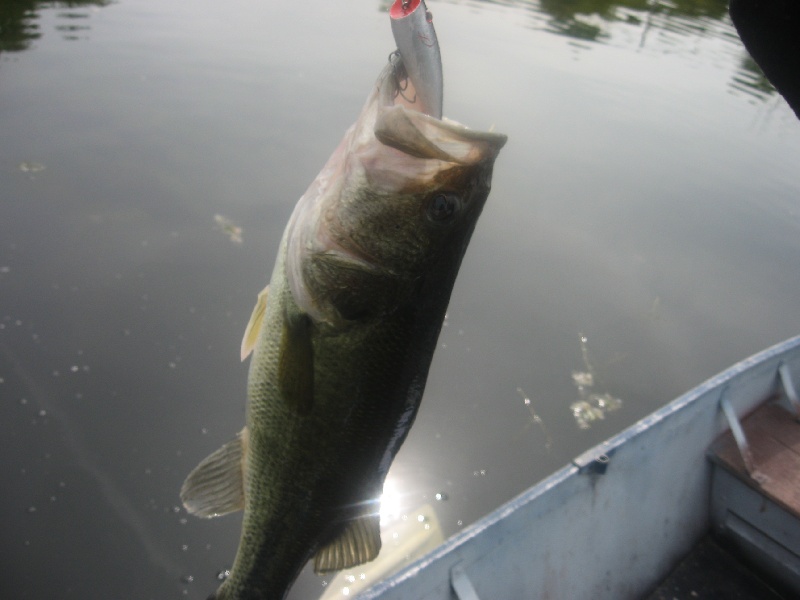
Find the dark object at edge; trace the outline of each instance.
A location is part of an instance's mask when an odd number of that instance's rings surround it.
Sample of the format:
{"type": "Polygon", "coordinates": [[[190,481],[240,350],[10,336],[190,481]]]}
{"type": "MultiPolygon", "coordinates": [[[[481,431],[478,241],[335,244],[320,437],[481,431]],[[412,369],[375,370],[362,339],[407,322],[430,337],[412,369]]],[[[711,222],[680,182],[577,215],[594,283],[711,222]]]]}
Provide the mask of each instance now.
{"type": "Polygon", "coordinates": [[[731,17],[740,37],[748,51],[767,77],[793,109],[796,115],[800,118],[800,0],[731,0],[729,10],[731,17]]]}

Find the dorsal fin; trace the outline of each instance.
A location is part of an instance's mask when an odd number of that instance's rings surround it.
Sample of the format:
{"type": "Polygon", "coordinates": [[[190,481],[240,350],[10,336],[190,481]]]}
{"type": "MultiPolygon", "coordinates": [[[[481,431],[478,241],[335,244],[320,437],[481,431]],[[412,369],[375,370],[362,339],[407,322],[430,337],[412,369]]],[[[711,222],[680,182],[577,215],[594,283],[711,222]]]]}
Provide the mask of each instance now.
{"type": "Polygon", "coordinates": [[[202,461],[187,477],[181,489],[180,496],[183,503],[188,512],[200,517],[211,518],[244,509],[243,468],[243,460],[247,447],[248,431],[246,427],[233,440],[225,444],[202,461]]]}
{"type": "Polygon", "coordinates": [[[257,342],[263,321],[268,296],[269,286],[267,285],[258,295],[256,304],[254,308],[244,334],[241,346],[241,360],[244,361],[254,349],[257,342]]]}
{"type": "Polygon", "coordinates": [[[314,573],[324,573],[353,567],[371,561],[377,557],[381,548],[380,527],[380,514],[369,514],[348,522],[341,534],[318,551],[314,558],[314,573]]]}

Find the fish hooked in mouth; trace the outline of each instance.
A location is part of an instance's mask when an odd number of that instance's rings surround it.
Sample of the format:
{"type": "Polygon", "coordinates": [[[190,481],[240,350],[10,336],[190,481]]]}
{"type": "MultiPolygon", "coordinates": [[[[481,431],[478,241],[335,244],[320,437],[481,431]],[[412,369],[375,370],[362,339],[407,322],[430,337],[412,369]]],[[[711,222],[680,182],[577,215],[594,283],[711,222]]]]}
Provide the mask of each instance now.
{"type": "Polygon", "coordinates": [[[357,119],[295,207],[281,240],[269,285],[260,293],[242,342],[242,360],[252,353],[248,377],[246,426],[236,438],[202,461],[185,482],[180,495],[188,511],[206,518],[244,509],[240,543],[231,573],[212,598],[228,600],[283,599],[305,563],[313,558],[316,573],[348,568],[375,559],[381,547],[378,507],[386,472],[411,428],[420,404],[435,347],[461,261],[489,193],[494,162],[507,136],[476,131],[441,117],[441,65],[433,31],[420,0],[396,0],[391,13],[399,50],[391,55],[357,119]]]}
{"type": "MultiPolygon", "coordinates": [[[[484,201],[479,190],[489,191],[491,171],[477,167],[493,160],[506,138],[499,134],[472,130],[454,121],[436,118],[421,111],[423,104],[408,102],[404,94],[408,89],[409,76],[401,55],[393,53],[380,75],[355,124],[350,128],[322,171],[298,204],[290,220],[287,263],[289,285],[299,306],[317,322],[335,323],[342,320],[335,303],[326,302],[328,281],[319,286],[306,270],[310,256],[318,262],[338,262],[352,272],[363,271],[364,281],[392,276],[400,286],[392,294],[410,290],[414,285],[407,273],[426,257],[426,249],[432,242],[428,229],[430,218],[416,226],[411,223],[427,212],[429,203],[458,207],[459,221],[468,221],[466,214],[479,213],[484,201]],[[402,228],[403,237],[392,233],[402,228]]],[[[376,301],[371,311],[381,315],[392,308],[376,301]]],[[[337,296],[342,297],[347,292],[337,290],[337,296]]]]}

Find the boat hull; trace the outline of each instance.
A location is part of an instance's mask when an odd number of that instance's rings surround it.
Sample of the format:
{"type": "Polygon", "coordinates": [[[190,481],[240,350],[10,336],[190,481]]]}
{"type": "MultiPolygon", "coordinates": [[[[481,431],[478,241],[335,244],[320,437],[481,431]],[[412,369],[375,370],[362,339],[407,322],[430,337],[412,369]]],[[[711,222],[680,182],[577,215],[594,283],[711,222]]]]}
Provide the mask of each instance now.
{"type": "Polygon", "coordinates": [[[453,588],[459,598],[503,598],[637,599],[647,595],[710,528],[711,464],[706,454],[711,443],[730,427],[719,407],[723,392],[740,419],[769,398],[780,398],[783,393],[777,369],[784,364],[800,378],[800,335],[742,361],[700,385],[588,452],[445,542],[441,547],[359,596],[369,600],[451,600],[453,588]]]}

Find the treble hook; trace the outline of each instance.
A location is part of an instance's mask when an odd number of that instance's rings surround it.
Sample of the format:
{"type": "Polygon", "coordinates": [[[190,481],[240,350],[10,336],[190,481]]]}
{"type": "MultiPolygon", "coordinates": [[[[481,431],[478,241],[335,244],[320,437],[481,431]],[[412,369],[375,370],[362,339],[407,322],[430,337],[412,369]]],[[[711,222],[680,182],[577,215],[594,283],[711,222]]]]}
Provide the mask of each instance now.
{"type": "Polygon", "coordinates": [[[413,99],[409,99],[404,92],[408,89],[409,83],[409,78],[402,61],[402,57],[399,51],[395,50],[389,54],[388,60],[392,67],[396,90],[395,89],[394,97],[400,96],[409,103],[413,105],[417,99],[416,91],[413,99]]]}

